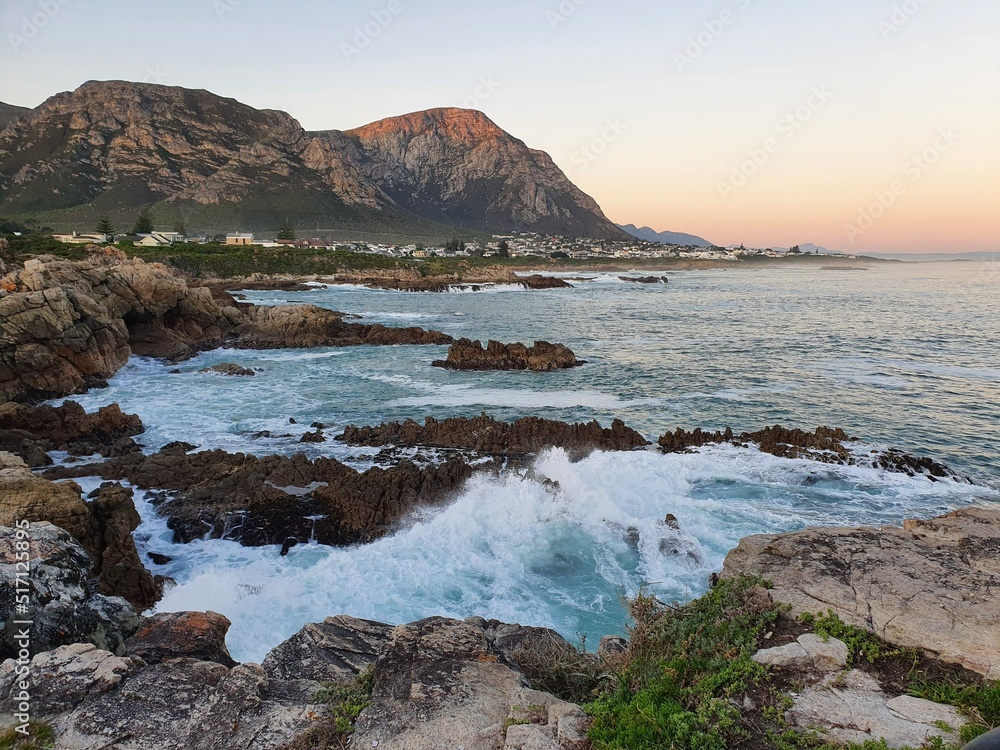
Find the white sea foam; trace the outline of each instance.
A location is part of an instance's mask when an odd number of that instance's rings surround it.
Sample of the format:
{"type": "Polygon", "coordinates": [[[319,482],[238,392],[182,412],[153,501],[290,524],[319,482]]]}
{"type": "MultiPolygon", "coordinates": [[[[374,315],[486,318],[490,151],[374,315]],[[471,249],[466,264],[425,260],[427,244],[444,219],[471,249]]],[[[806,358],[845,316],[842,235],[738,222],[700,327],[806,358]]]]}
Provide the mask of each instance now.
{"type": "Polygon", "coordinates": [[[443,385],[410,381],[407,385],[424,390],[422,394],[393,400],[386,406],[395,407],[409,407],[432,406],[444,407],[483,406],[499,406],[528,409],[537,408],[570,408],[581,407],[605,410],[611,410],[645,406],[654,406],[663,402],[659,399],[624,399],[614,395],[591,390],[570,390],[548,391],[525,389],[480,388],[470,385],[443,385]]]}
{"type": "Polygon", "coordinates": [[[340,613],[395,623],[436,615],[459,617],[477,615],[555,628],[569,637],[584,631],[594,638],[621,630],[625,615],[619,599],[646,584],[665,599],[683,599],[703,591],[708,575],[742,536],[834,523],[897,523],[910,514],[938,513],[968,502],[981,488],[916,479],[866,468],[827,466],[779,458],[724,445],[694,454],[664,456],[655,452],[599,453],[573,464],[561,450],[548,451],[535,462],[534,473],[559,483],[548,487],[533,478],[476,476],[449,507],[422,511],[395,534],[366,546],[340,550],[304,544],[282,559],[275,547],[251,549],[227,541],[200,541],[178,546],[141,492],[136,500],[144,520],[136,535],[141,547],[172,556],[173,562],[154,571],[175,577],[179,584],[168,591],[157,611],[214,609],[234,621],[228,642],[236,659],[257,659],[307,623],[340,613]],[[679,531],[663,523],[668,512],[679,518],[679,531]]]}

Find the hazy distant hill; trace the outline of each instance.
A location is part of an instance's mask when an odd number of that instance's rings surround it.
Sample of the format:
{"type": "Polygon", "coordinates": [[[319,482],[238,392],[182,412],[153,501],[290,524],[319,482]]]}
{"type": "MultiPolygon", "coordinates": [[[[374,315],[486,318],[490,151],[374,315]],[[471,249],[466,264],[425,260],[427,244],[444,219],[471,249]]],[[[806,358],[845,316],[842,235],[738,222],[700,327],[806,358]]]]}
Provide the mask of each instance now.
{"type": "Polygon", "coordinates": [[[11,122],[19,116],[31,111],[27,108],[11,105],[0,102],[0,130],[2,130],[11,122]]]}
{"type": "Polygon", "coordinates": [[[304,232],[355,230],[407,234],[440,234],[454,227],[492,232],[517,230],[591,237],[625,236],[606,218],[595,201],[577,188],[544,152],[532,150],[477,111],[438,109],[386,120],[351,131],[307,132],[286,112],[256,109],[206,91],[126,82],[88,82],[75,91],[57,94],[0,134],[0,213],[14,218],[33,217],[59,228],[92,228],[101,213],[109,213],[120,227],[129,226],[140,210],[149,208],[156,224],[168,229],[181,219],[188,229],[274,231],[287,219],[304,232]]]}
{"type": "Polygon", "coordinates": [[[713,247],[713,243],[694,235],[677,232],[657,232],[649,227],[638,228],[633,224],[619,225],[625,232],[634,237],[650,242],[658,242],[670,245],[705,247],[713,247]]]}

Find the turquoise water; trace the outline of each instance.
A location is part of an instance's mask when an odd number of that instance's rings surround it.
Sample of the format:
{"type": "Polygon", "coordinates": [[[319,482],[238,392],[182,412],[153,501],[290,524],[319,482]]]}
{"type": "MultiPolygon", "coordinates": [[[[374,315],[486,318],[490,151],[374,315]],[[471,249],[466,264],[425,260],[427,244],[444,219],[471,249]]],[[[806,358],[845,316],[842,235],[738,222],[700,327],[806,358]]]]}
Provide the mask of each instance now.
{"type": "MultiPolygon", "coordinates": [[[[236,658],[256,659],[307,622],[342,613],[400,623],[428,615],[484,616],[555,628],[570,638],[623,631],[622,597],[647,584],[667,599],[694,596],[741,536],[826,524],[884,524],[998,499],[997,439],[1000,435],[1000,321],[996,299],[1000,276],[971,264],[888,266],[866,272],[834,273],[808,269],[728,270],[670,274],[671,284],[643,286],[600,275],[569,290],[420,294],[336,287],[301,293],[254,292],[247,296],[261,304],[306,302],[362,315],[366,321],[437,328],[456,336],[529,341],[539,338],[566,343],[589,365],[560,373],[454,373],[430,367],[445,348],[417,347],[207,352],[179,369],[136,358],[109,385],[79,398],[89,409],[115,401],[141,416],[150,431],[139,440],[152,449],[178,438],[209,448],[268,453],[301,451],[297,438],[316,419],[335,429],[351,424],[487,413],[506,420],[530,414],[568,421],[621,418],[651,439],[676,426],[749,429],[775,423],[810,428],[823,424],[843,427],[867,445],[890,445],[935,458],[976,479],[977,486],[930,482],[863,468],[826,467],[723,446],[680,457],[654,453],[598,454],[574,465],[558,450],[539,457],[534,472],[559,481],[558,492],[523,477],[477,478],[446,509],[417,515],[389,539],[348,551],[305,546],[280,559],[276,549],[245,549],[225,540],[173,546],[166,528],[140,496],[144,522],[137,535],[143,547],[176,557],[160,571],[178,579],[160,609],[215,609],[234,620],[229,642],[236,658]],[[254,379],[228,378],[197,371],[224,360],[262,369],[254,379]],[[667,512],[681,520],[679,534],[661,523],[667,512]],[[253,439],[263,429],[278,437],[253,439]]],[[[366,466],[373,452],[328,442],[307,449],[366,466]]]]}

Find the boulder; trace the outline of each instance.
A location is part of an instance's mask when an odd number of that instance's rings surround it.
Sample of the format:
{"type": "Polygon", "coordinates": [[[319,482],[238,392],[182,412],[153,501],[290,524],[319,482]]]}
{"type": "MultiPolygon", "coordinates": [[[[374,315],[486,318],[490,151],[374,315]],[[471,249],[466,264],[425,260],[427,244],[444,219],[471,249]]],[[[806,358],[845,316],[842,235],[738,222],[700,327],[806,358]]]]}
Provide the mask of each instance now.
{"type": "Polygon", "coordinates": [[[845,623],[871,631],[891,644],[916,650],[977,672],[995,680],[1000,678],[1000,600],[994,594],[1000,584],[1000,506],[965,509],[931,521],[907,521],[903,527],[809,529],[788,534],[747,537],[726,557],[723,576],[755,575],[771,581],[774,600],[791,606],[793,614],[835,612],[845,623]]]}
{"type": "Polygon", "coordinates": [[[801,669],[811,668],[821,672],[838,672],[845,668],[849,659],[849,650],[845,642],[832,638],[824,639],[812,633],[807,633],[799,637],[795,642],[782,646],[759,650],[752,658],[757,663],[773,667],[801,669]]]}
{"type": "Polygon", "coordinates": [[[484,349],[480,341],[462,339],[451,345],[446,360],[434,362],[432,366],[455,370],[475,371],[518,370],[549,371],[572,368],[586,363],[578,360],[572,351],[564,345],[538,341],[530,348],[521,343],[505,344],[491,340],[484,349]]]}
{"type": "Polygon", "coordinates": [[[451,418],[440,421],[428,416],[422,424],[412,420],[388,423],[375,427],[361,427],[349,426],[336,439],[351,445],[376,447],[391,445],[407,447],[418,446],[468,450],[496,455],[533,454],[549,447],[565,448],[573,457],[582,457],[596,450],[613,451],[627,451],[649,445],[645,438],[619,420],[614,420],[610,428],[603,428],[595,421],[585,424],[572,424],[533,417],[522,418],[510,424],[483,415],[475,418],[451,418]]]}
{"type": "Polygon", "coordinates": [[[265,673],[272,679],[307,679],[322,682],[343,682],[355,677],[374,664],[390,639],[393,627],[381,623],[344,616],[329,617],[322,623],[307,624],[301,631],[269,652],[263,662],[265,673]]]}
{"type": "Polygon", "coordinates": [[[170,659],[187,658],[216,663],[231,667],[236,665],[226,646],[226,638],[231,622],[223,615],[210,611],[197,612],[161,613],[143,619],[138,629],[127,641],[126,650],[129,655],[141,659],[148,664],[156,664],[170,659]]]}
{"type": "Polygon", "coordinates": [[[200,370],[203,373],[215,373],[227,376],[253,377],[257,374],[255,371],[233,363],[223,363],[200,370]]]}
{"type": "Polygon", "coordinates": [[[125,599],[101,594],[93,590],[87,575],[92,566],[91,559],[81,545],[65,531],[47,523],[32,523],[26,529],[0,527],[0,627],[3,633],[0,655],[13,655],[19,650],[15,637],[20,627],[14,624],[15,620],[31,620],[30,650],[33,655],[67,644],[89,643],[101,649],[122,655],[126,640],[139,626],[139,616],[125,599]],[[28,547],[30,576],[18,580],[18,555],[24,545],[28,547]],[[20,591],[26,591],[28,598],[27,612],[15,608],[20,591]]]}

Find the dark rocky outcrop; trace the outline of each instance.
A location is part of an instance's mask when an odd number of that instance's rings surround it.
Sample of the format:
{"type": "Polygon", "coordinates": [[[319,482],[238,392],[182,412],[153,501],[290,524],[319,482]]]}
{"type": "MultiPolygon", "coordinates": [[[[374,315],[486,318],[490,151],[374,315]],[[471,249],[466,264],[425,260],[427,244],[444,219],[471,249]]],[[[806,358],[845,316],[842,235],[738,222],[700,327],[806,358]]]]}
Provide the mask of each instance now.
{"type": "Polygon", "coordinates": [[[231,622],[224,616],[214,612],[161,613],[143,619],[139,627],[126,643],[126,651],[132,657],[139,658],[148,664],[156,664],[170,659],[187,658],[216,663],[229,667],[236,665],[226,646],[226,638],[231,622]]]}
{"type": "Polygon", "coordinates": [[[87,260],[75,262],[46,257],[32,259],[0,280],[0,400],[38,401],[63,396],[101,384],[123,366],[131,354],[181,361],[200,351],[220,347],[260,349],[366,345],[448,344],[452,337],[418,328],[399,329],[345,322],[343,314],[313,306],[259,307],[237,302],[225,291],[189,286],[179,273],[160,264],[148,264],[113,250],[96,250],[87,260]]]}
{"type": "Polygon", "coordinates": [[[248,546],[286,544],[290,538],[303,542],[314,539],[323,544],[344,545],[371,541],[385,534],[417,506],[439,504],[459,489],[474,469],[461,459],[423,468],[406,461],[387,469],[375,468],[361,473],[329,457],[312,461],[301,455],[259,457],[216,450],[191,454],[177,450],[150,455],[132,454],[81,467],[61,467],[48,471],[47,476],[62,478],[99,475],[107,479],[127,480],[135,487],[167,491],[157,510],[165,515],[178,540],[187,542],[205,537],[232,539],[248,546]]]}
{"type": "Polygon", "coordinates": [[[82,546],[90,560],[85,572],[96,579],[96,590],[102,594],[123,597],[140,611],[150,608],[161,596],[163,582],[150,574],[141,563],[131,534],[141,521],[132,500],[132,491],[118,485],[110,484],[103,486],[91,504],[83,500],[79,486],[74,483],[56,484],[34,475],[20,459],[8,453],[0,453],[0,526],[12,526],[19,522],[50,522],[69,532],[82,546]]]}
{"type": "Polygon", "coordinates": [[[356,284],[378,289],[386,289],[400,291],[442,293],[457,289],[476,292],[492,289],[499,285],[515,285],[531,290],[572,288],[571,284],[560,278],[536,274],[528,276],[518,276],[509,266],[491,266],[466,269],[460,272],[445,274],[424,274],[415,269],[402,267],[393,269],[370,270],[338,273],[332,284],[356,284]]]}
{"type": "Polygon", "coordinates": [[[670,282],[666,277],[662,276],[631,277],[627,276],[619,276],[620,280],[625,282],[649,285],[650,284],[665,284],[670,282]]]}
{"type": "Polygon", "coordinates": [[[121,654],[126,640],[139,625],[139,617],[129,603],[120,597],[104,595],[94,590],[89,577],[93,562],[81,544],[65,531],[49,523],[32,523],[24,530],[0,523],[0,659],[16,654],[20,646],[14,639],[21,626],[14,625],[15,620],[30,621],[30,650],[33,655],[71,643],[89,643],[103,650],[121,654]],[[15,610],[18,555],[27,542],[31,575],[24,578],[27,583],[29,608],[26,612],[15,610]]]}
{"type": "Polygon", "coordinates": [[[434,362],[433,366],[455,370],[478,371],[516,371],[520,370],[547,371],[572,368],[586,363],[577,359],[574,353],[564,345],[538,341],[530,348],[521,343],[505,344],[495,341],[489,341],[485,349],[479,340],[461,339],[450,346],[447,360],[434,362]]]}
{"type": "Polygon", "coordinates": [[[201,370],[202,373],[214,373],[232,377],[253,377],[257,374],[254,370],[232,363],[222,363],[201,370]]]}
{"type": "Polygon", "coordinates": [[[820,427],[814,432],[772,426],[756,432],[736,434],[729,428],[722,432],[706,432],[699,429],[690,432],[680,429],[662,436],[658,442],[664,453],[679,453],[714,444],[730,444],[743,447],[752,445],[762,451],[783,458],[804,458],[824,463],[867,466],[915,476],[925,476],[932,480],[947,478],[965,480],[946,467],[928,458],[915,457],[894,449],[864,453],[844,444],[858,442],[841,429],[820,427]]]}
{"type": "Polygon", "coordinates": [[[564,448],[574,458],[584,456],[596,450],[613,451],[627,451],[650,445],[646,439],[619,420],[614,420],[610,428],[603,428],[595,421],[585,424],[572,424],[533,417],[523,418],[509,424],[483,415],[473,418],[451,418],[439,421],[431,417],[426,418],[423,424],[411,420],[387,423],[377,427],[363,427],[349,426],[336,439],[354,446],[378,447],[391,445],[405,447],[416,446],[471,450],[480,453],[498,455],[520,455],[536,453],[548,447],[564,448]]]}
{"type": "Polygon", "coordinates": [[[295,635],[272,650],[263,661],[264,671],[272,679],[307,679],[322,682],[342,682],[358,675],[373,666],[391,638],[393,627],[386,624],[344,616],[328,617],[324,622],[308,624],[295,635]]]}
{"type": "Polygon", "coordinates": [[[54,450],[64,450],[73,456],[99,454],[108,457],[139,449],[131,437],[142,433],[145,429],[138,416],[123,413],[117,404],[103,407],[95,413],[88,413],[77,403],[69,401],[57,407],[47,406],[31,406],[12,402],[0,403],[0,450],[16,454],[32,467],[46,466],[53,463],[47,453],[54,450]]]}

